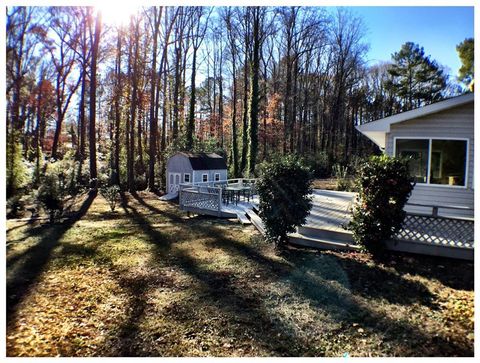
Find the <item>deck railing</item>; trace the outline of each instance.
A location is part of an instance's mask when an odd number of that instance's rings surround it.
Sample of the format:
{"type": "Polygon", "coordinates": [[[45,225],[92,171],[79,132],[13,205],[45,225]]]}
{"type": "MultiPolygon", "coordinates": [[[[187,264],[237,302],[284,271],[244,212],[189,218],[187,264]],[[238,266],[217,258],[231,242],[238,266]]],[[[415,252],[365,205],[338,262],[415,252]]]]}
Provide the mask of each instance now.
{"type": "Polygon", "coordinates": [[[457,247],[470,248],[474,248],[474,222],[472,218],[450,217],[438,216],[438,209],[446,209],[466,211],[472,210],[471,208],[460,206],[438,205],[415,204],[407,203],[408,206],[427,208],[431,208],[431,214],[408,213],[404,221],[402,229],[395,236],[395,240],[406,241],[419,242],[427,244],[457,247]]]}
{"type": "Polygon", "coordinates": [[[179,204],[181,210],[192,211],[194,212],[203,210],[216,211],[220,216],[221,212],[223,191],[227,186],[250,186],[254,192],[255,188],[256,179],[240,178],[232,179],[204,182],[188,183],[181,183],[179,187],[179,204]]]}

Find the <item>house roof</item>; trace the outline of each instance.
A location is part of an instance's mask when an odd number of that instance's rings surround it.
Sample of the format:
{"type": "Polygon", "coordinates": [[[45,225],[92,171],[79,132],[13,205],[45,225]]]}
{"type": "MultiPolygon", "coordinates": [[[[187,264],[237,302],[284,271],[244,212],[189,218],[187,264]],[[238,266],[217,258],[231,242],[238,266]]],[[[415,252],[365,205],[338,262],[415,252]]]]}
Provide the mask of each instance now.
{"type": "Polygon", "coordinates": [[[432,104],[408,111],[397,114],[384,118],[361,125],[356,126],[357,130],[369,138],[381,148],[385,149],[386,134],[390,132],[391,125],[422,117],[443,111],[475,101],[474,100],[474,93],[469,93],[467,94],[443,100],[432,104]]]}
{"type": "Polygon", "coordinates": [[[193,170],[227,170],[226,160],[221,156],[217,154],[213,153],[197,153],[181,152],[180,154],[186,156],[189,160],[191,164],[193,170]]]}

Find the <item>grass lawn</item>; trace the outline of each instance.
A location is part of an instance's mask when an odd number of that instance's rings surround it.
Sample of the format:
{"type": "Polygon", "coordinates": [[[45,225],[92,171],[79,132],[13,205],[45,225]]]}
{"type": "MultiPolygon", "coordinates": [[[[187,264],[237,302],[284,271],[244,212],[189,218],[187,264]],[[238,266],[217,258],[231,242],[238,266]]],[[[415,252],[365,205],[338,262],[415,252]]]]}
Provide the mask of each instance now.
{"type": "Polygon", "coordinates": [[[69,220],[54,224],[7,221],[7,356],[341,356],[348,352],[352,356],[473,356],[473,264],[455,260],[396,254],[387,265],[375,264],[366,254],[312,251],[291,248],[278,256],[253,228],[214,218],[189,217],[172,204],[159,201],[154,194],[142,193],[135,196],[127,195],[123,206],[112,214],[102,196],[79,201],[80,212],[69,220]]]}

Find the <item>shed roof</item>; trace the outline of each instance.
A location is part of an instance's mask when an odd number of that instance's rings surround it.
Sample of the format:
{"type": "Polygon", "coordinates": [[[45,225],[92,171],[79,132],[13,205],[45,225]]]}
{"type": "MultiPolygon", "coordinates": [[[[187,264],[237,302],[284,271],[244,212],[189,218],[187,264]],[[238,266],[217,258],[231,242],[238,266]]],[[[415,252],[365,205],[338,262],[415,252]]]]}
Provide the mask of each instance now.
{"type": "Polygon", "coordinates": [[[374,121],[361,125],[356,126],[356,129],[369,138],[381,148],[385,148],[385,134],[390,132],[390,125],[426,116],[469,103],[474,101],[474,93],[469,93],[467,94],[450,98],[425,106],[415,109],[397,114],[374,121]]]}
{"type": "Polygon", "coordinates": [[[227,170],[226,160],[221,156],[215,153],[197,153],[181,152],[180,154],[186,156],[189,160],[191,164],[193,170],[227,170]]]}

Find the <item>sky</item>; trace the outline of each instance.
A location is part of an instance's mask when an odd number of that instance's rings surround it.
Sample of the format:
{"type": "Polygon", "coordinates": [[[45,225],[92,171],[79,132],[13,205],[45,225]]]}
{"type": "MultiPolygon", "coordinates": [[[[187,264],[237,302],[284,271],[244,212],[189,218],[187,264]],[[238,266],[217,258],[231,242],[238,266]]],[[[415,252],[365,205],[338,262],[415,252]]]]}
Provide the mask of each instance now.
{"type": "Polygon", "coordinates": [[[442,65],[450,68],[450,75],[456,76],[461,65],[455,46],[466,38],[474,36],[474,7],[455,7],[451,6],[433,7],[392,7],[366,6],[364,7],[349,7],[354,13],[363,19],[367,32],[365,38],[370,45],[370,49],[367,56],[370,65],[383,61],[389,61],[393,53],[400,50],[402,44],[410,40],[424,47],[425,53],[442,65]]]}

